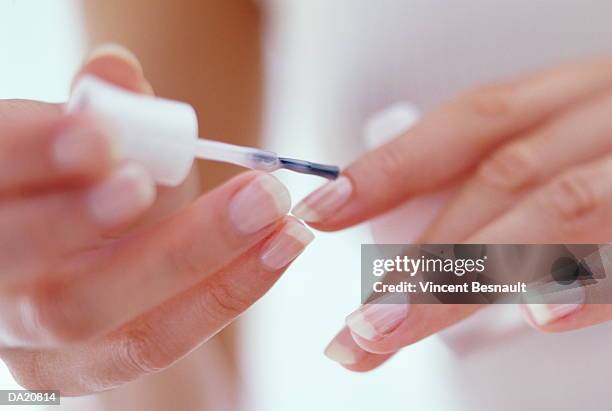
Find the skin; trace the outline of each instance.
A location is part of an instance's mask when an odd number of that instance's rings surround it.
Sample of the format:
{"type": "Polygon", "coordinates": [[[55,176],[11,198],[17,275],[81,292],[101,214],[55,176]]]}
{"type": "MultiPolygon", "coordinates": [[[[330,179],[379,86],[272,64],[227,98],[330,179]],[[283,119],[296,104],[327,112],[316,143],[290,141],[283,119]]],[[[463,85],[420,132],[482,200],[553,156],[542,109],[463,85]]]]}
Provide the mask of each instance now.
{"type": "MultiPolygon", "coordinates": [[[[175,190],[160,193],[157,202],[142,205],[117,225],[92,218],[86,205],[91,193],[129,165],[114,158],[109,139],[95,127],[90,119],[63,115],[59,106],[29,101],[7,101],[0,104],[3,153],[11,153],[1,163],[2,221],[2,239],[13,245],[12,252],[0,252],[2,308],[0,312],[0,355],[20,384],[29,389],[58,389],[65,395],[80,395],[103,391],[167,368],[227,326],[270,288],[286,268],[270,269],[262,261],[262,253],[269,241],[296,220],[281,213],[269,224],[251,233],[242,231],[227,211],[236,194],[263,174],[252,172],[243,173],[204,195],[196,195],[191,180],[175,190]],[[58,168],[52,157],[54,145],[67,129],[86,130],[91,145],[70,168],[58,168]],[[179,205],[187,197],[190,202],[169,212],[165,206],[174,198],[179,205]],[[23,245],[19,242],[25,231],[26,235],[23,245]]],[[[96,53],[79,74],[91,73],[123,87],[146,92],[149,88],[136,59],[121,53],[96,53]]],[[[277,207],[271,199],[264,199],[260,212],[277,207]]]]}
{"type": "MultiPolygon", "coordinates": [[[[370,219],[413,197],[453,184],[459,184],[461,188],[421,238],[420,243],[609,243],[612,238],[612,185],[612,141],[609,137],[612,124],[609,113],[612,108],[612,60],[600,60],[558,67],[468,92],[425,116],[419,124],[396,139],[356,160],[344,172],[354,186],[350,201],[329,218],[312,224],[317,229],[328,231],[338,230],[370,219]]],[[[359,361],[346,367],[355,371],[366,371],[378,367],[402,347],[415,343],[469,316],[481,307],[472,305],[412,305],[406,319],[394,330],[374,341],[364,339],[345,328],[334,339],[358,354],[359,361]]],[[[590,326],[612,319],[612,310],[609,305],[591,304],[542,327],[527,317],[528,322],[543,332],[563,332],[590,326]]]]}
{"type": "MultiPolygon", "coordinates": [[[[344,171],[355,188],[350,202],[332,218],[312,225],[324,231],[338,230],[368,220],[410,198],[453,183],[463,187],[424,236],[421,241],[530,242],[609,242],[609,193],[604,185],[592,183],[609,180],[610,166],[606,156],[611,150],[599,133],[610,130],[607,97],[612,81],[609,60],[559,68],[469,92],[427,115],[420,124],[396,140],[364,156],[344,171]],[[577,135],[588,140],[578,148],[574,141],[577,135]],[[519,163],[522,167],[507,167],[507,163],[519,163]],[[516,230],[519,223],[531,230],[516,230]],[[483,212],[472,214],[475,205],[483,212]]],[[[192,102],[201,113],[207,113],[201,133],[219,138],[233,136],[236,143],[253,144],[253,131],[258,128],[260,87],[259,20],[256,8],[250,2],[185,2],[174,8],[169,2],[136,0],[129,8],[114,0],[83,2],[92,42],[118,41],[131,47],[146,62],[148,81],[144,80],[141,67],[97,62],[85,70],[101,70],[103,77],[136,91],[151,92],[153,84],[158,94],[192,102]],[[220,35],[223,41],[207,41],[220,35]]],[[[113,329],[120,321],[111,304],[105,317],[96,319],[96,330],[77,327],[77,332],[51,326],[53,346],[42,349],[48,338],[20,334],[18,328],[6,327],[12,345],[1,353],[19,380],[29,388],[60,386],[72,395],[102,390],[168,366],[233,319],[240,310],[231,310],[214,322],[201,312],[194,312],[195,323],[182,322],[211,288],[198,283],[135,320],[113,329]],[[151,356],[146,362],[130,369],[121,368],[123,362],[111,360],[123,337],[151,356]],[[159,350],[160,334],[178,337],[171,350],[159,350]],[[101,364],[105,366],[102,381],[88,382],[87,375],[99,375],[101,364]],[[75,365],[82,366],[83,378],[75,378],[75,365]]],[[[363,352],[361,361],[348,367],[360,372],[377,367],[403,346],[414,343],[470,315],[478,306],[413,306],[406,321],[381,341],[371,342],[355,337],[345,327],[337,338],[363,352]]],[[[55,186],[81,187],[106,175],[113,166],[101,138],[97,156],[90,158],[90,170],[56,179],[44,170],[31,170],[29,176],[0,174],[7,193],[29,193],[55,186]]],[[[156,203],[127,226],[114,228],[108,235],[119,238],[124,234],[155,226],[164,218],[187,207],[200,191],[201,184],[195,174],[182,188],[160,192],[156,203]]],[[[564,331],[610,320],[612,313],[606,306],[586,306],[578,312],[540,329],[544,331],[564,331]]],[[[28,102],[9,102],[2,112],[4,118],[31,119],[34,111],[40,120],[57,117],[58,107],[28,102]]],[[[241,256],[240,268],[231,263],[216,273],[228,281],[243,280],[242,267],[252,268],[259,241],[241,256]]],[[[214,186],[236,170],[206,172],[206,187],[214,186]]],[[[267,289],[280,273],[264,274],[250,302],[267,289]]],[[[23,136],[51,135],[24,128],[23,136]]],[[[244,176],[227,184],[244,185],[244,176]]],[[[6,165],[18,158],[6,155],[6,165]]],[[[74,247],[60,242],[53,246],[74,247]]],[[[15,289],[6,287],[7,296],[15,289]]]]}
{"type": "MultiPolygon", "coordinates": [[[[259,146],[262,95],[261,10],[257,3],[250,0],[219,1],[215,0],[182,0],[179,5],[163,0],[133,0],[127,8],[121,0],[89,0],[81,3],[90,47],[107,42],[115,42],[126,46],[136,54],[145,68],[147,77],[158,95],[188,102],[194,106],[199,115],[201,136],[249,146],[259,146]]],[[[209,397],[219,397],[215,383],[239,391],[240,369],[236,352],[239,348],[239,320],[225,329],[211,341],[191,354],[189,360],[144,380],[136,388],[132,385],[96,397],[107,407],[114,408],[118,404],[135,403],[135,408],[152,408],[167,409],[173,407],[188,409],[230,409],[235,407],[224,404],[209,404],[209,397]],[[195,391],[190,387],[175,382],[193,378],[195,374],[199,380],[210,381],[203,386],[212,388],[195,391]],[[221,358],[213,368],[210,357],[221,358]],[[167,387],[174,387],[171,395],[167,391],[167,387]]],[[[194,176],[195,191],[207,191],[232,177],[242,170],[231,165],[212,162],[198,162],[199,176],[194,176]]],[[[166,203],[169,210],[181,205],[171,195],[166,203]]]]}

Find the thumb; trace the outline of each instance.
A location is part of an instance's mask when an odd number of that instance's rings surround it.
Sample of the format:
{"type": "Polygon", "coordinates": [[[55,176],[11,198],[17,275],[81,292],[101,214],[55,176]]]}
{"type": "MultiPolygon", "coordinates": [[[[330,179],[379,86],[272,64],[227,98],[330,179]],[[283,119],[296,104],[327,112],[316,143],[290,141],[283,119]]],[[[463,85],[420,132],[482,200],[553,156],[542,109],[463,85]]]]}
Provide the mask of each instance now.
{"type": "Polygon", "coordinates": [[[85,75],[92,75],[126,89],[136,92],[152,95],[154,94],[151,84],[145,79],[143,69],[137,57],[129,50],[121,45],[108,43],[94,48],[79,71],[75,76],[72,85],[73,88],[79,78],[85,75]]]}

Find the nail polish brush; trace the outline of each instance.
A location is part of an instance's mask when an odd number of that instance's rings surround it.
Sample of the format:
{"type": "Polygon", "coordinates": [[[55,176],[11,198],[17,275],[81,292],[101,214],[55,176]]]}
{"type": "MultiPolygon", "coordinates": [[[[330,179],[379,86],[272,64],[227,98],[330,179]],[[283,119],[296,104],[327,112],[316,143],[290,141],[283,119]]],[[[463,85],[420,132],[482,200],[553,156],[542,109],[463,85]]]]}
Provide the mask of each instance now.
{"type": "Polygon", "coordinates": [[[104,127],[114,139],[122,158],[135,160],[146,166],[160,185],[177,186],[186,178],[190,171],[195,158],[230,163],[244,167],[269,172],[281,169],[333,179],[337,178],[340,172],[337,166],[325,165],[302,160],[278,156],[276,153],[255,148],[235,145],[207,139],[198,138],[198,124],[196,112],[192,106],[182,102],[134,93],[110,84],[92,76],[84,76],[77,83],[65,110],[70,113],[85,113],[90,115],[104,127]]]}

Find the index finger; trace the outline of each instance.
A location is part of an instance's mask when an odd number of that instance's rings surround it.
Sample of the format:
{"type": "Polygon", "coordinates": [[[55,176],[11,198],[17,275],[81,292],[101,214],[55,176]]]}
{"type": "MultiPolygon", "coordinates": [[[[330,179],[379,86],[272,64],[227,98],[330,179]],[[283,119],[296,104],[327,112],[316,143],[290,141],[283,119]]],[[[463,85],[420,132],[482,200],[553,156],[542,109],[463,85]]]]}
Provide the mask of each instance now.
{"type": "Polygon", "coordinates": [[[320,230],[336,230],[362,222],[394,207],[411,197],[433,191],[462,178],[474,168],[483,157],[503,142],[545,120],[552,115],[591,97],[612,85],[612,62],[607,60],[549,70],[508,83],[485,87],[460,97],[424,117],[420,123],[400,137],[366,154],[348,167],[339,179],[326,185],[303,200],[294,210],[294,214],[320,230]]]}
{"type": "Polygon", "coordinates": [[[0,192],[27,192],[49,186],[72,185],[93,181],[106,173],[113,162],[113,152],[110,142],[96,126],[86,119],[76,116],[62,116],[57,105],[23,100],[13,100],[0,103],[0,192]]]}

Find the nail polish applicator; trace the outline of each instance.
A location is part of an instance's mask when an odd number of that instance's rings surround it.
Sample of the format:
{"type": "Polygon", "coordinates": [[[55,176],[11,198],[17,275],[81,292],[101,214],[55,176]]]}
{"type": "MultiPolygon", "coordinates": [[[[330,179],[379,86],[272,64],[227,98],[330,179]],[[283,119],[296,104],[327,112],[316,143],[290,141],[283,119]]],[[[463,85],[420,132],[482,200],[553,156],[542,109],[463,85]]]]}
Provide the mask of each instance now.
{"type": "Polygon", "coordinates": [[[156,182],[163,185],[176,186],[183,182],[191,170],[195,158],[230,163],[244,167],[269,172],[281,169],[333,179],[337,178],[340,172],[339,167],[279,156],[273,152],[200,138],[198,138],[198,122],[196,112],[191,105],[177,101],[134,93],[103,81],[88,74],[79,80],[66,106],[66,111],[70,113],[85,113],[101,124],[114,140],[120,152],[120,157],[136,161],[148,168],[156,182]]]}

